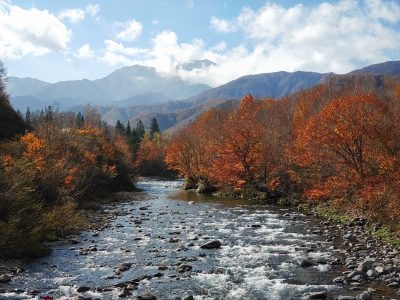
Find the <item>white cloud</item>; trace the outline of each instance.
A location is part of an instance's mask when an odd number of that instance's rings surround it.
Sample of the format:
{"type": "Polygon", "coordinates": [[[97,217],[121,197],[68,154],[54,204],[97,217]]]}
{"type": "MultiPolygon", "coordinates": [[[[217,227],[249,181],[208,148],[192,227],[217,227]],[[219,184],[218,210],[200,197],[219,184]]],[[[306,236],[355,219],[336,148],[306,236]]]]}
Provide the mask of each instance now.
{"type": "Polygon", "coordinates": [[[74,24],[76,24],[84,20],[85,18],[85,11],[81,9],[64,9],[66,10],[62,10],[58,15],[58,18],[62,20],[65,19],[74,24]]]}
{"type": "Polygon", "coordinates": [[[211,28],[215,30],[216,31],[226,33],[230,32],[234,32],[236,29],[233,23],[226,20],[223,20],[213,16],[210,21],[211,28]]]}
{"type": "Polygon", "coordinates": [[[159,20],[157,19],[153,19],[152,22],[153,25],[158,25],[159,24],[159,20]]]}
{"type": "Polygon", "coordinates": [[[0,58],[5,58],[16,59],[28,55],[43,55],[50,52],[57,51],[66,51],[71,37],[71,33],[65,25],[55,16],[46,10],[39,10],[34,8],[26,9],[11,4],[7,1],[0,1],[0,58]]]}
{"type": "Polygon", "coordinates": [[[89,44],[84,44],[83,46],[78,49],[78,51],[73,55],[78,58],[85,59],[94,57],[94,53],[89,44]]]}
{"type": "Polygon", "coordinates": [[[117,39],[129,42],[131,42],[137,39],[141,34],[143,30],[143,27],[141,23],[135,20],[131,20],[123,24],[123,30],[116,35],[117,39]]]}
{"type": "Polygon", "coordinates": [[[381,0],[366,0],[367,5],[370,10],[371,15],[376,19],[380,19],[388,21],[392,23],[394,23],[399,22],[400,18],[400,9],[399,4],[393,1],[382,2],[381,0]]]}
{"type": "Polygon", "coordinates": [[[211,18],[210,23],[211,27],[220,32],[230,32],[234,30],[242,36],[242,41],[234,46],[229,46],[223,42],[216,45],[207,45],[203,40],[195,39],[187,43],[179,42],[177,35],[170,31],[162,31],[152,41],[152,46],[146,49],[128,48],[121,44],[109,41],[103,59],[111,64],[140,64],[154,67],[159,71],[176,75],[194,82],[204,82],[215,86],[244,75],[278,71],[295,71],[300,70],[322,72],[346,73],[358,67],[400,57],[400,12],[400,4],[392,1],[376,0],[366,0],[359,2],[352,0],[342,0],[334,3],[325,2],[315,6],[296,5],[287,8],[275,3],[269,2],[259,9],[243,8],[237,16],[227,20],[211,18]],[[176,69],[177,65],[195,59],[209,59],[217,64],[206,69],[189,71],[176,69]]]}
{"type": "Polygon", "coordinates": [[[85,10],[90,16],[95,17],[97,15],[100,10],[100,6],[97,4],[90,4],[86,6],[85,10]]]}

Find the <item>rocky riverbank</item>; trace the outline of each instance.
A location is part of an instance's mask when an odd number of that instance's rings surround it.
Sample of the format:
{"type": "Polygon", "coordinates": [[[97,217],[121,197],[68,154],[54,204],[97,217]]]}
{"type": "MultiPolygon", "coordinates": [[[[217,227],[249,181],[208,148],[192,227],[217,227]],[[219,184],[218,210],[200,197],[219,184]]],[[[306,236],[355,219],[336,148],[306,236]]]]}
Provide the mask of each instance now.
{"type": "Polygon", "coordinates": [[[93,222],[89,230],[76,237],[54,245],[52,254],[26,266],[26,271],[15,276],[3,289],[0,298],[11,299],[32,299],[39,292],[49,292],[63,295],[56,299],[219,299],[330,299],[398,299],[399,259],[398,250],[385,244],[365,232],[363,220],[355,220],[347,225],[302,214],[296,210],[262,205],[253,201],[229,199],[217,201],[213,198],[204,198],[193,193],[177,194],[176,183],[144,182],[141,186],[147,191],[138,195],[127,194],[118,196],[123,202],[106,205],[91,218],[93,222]]]}
{"type": "MultiPolygon", "coordinates": [[[[360,300],[382,299],[381,292],[385,290],[392,290],[396,291],[397,298],[392,299],[400,299],[400,252],[398,247],[386,243],[370,234],[366,227],[367,220],[356,219],[347,224],[344,224],[330,220],[330,221],[323,220],[319,221],[315,227],[308,230],[314,234],[323,235],[327,242],[332,242],[331,250],[333,254],[333,260],[329,263],[343,266],[345,268],[340,276],[333,279],[333,283],[349,286],[351,290],[361,291],[356,297],[344,295],[338,297],[339,300],[362,299],[360,300]]],[[[305,295],[305,299],[326,299],[323,292],[319,295],[305,295]]],[[[301,262],[307,267],[317,263],[313,261],[305,261],[301,262]]]]}
{"type": "MultiPolygon", "coordinates": [[[[84,208],[86,217],[88,221],[87,227],[84,229],[89,232],[92,232],[95,237],[98,233],[111,227],[112,221],[118,216],[118,212],[111,212],[105,208],[113,205],[113,203],[118,203],[132,201],[133,199],[138,200],[142,200],[147,197],[144,193],[136,192],[116,192],[105,198],[100,199],[98,203],[86,203],[84,208]]],[[[17,276],[23,272],[24,272],[26,266],[35,259],[14,259],[4,260],[0,259],[0,294],[7,292],[7,285],[12,281],[13,277],[17,276]]],[[[63,241],[72,245],[76,245],[80,243],[78,235],[66,237],[63,241]]],[[[81,252],[87,252],[91,249],[85,249],[81,252]]],[[[21,290],[16,292],[23,292],[21,290]]]]}

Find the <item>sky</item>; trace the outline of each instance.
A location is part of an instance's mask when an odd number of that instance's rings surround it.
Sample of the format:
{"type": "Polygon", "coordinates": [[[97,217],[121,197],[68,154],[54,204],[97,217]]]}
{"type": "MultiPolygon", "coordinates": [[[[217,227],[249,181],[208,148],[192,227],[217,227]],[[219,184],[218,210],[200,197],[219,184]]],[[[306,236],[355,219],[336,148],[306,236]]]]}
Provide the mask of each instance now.
{"type": "Polygon", "coordinates": [[[0,60],[4,63],[9,76],[31,77],[50,82],[65,80],[92,79],[102,78],[118,68],[136,64],[152,67],[166,76],[178,76],[193,83],[203,83],[216,86],[245,75],[281,71],[307,71],[345,73],[370,64],[400,59],[400,1],[380,0],[301,1],[221,0],[116,0],[112,1],[88,0],[0,0],[0,60]],[[208,59],[216,64],[205,69],[188,71],[177,67],[188,61],[208,59]]]}

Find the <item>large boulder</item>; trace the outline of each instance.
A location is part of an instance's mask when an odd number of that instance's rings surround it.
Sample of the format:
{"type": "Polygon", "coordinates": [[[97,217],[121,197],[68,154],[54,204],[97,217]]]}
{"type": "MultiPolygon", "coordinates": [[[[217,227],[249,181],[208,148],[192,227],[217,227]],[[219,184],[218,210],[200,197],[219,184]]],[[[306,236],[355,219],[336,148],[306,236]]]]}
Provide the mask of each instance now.
{"type": "Polygon", "coordinates": [[[195,180],[191,178],[185,178],[185,180],[183,184],[182,189],[185,190],[196,189],[197,186],[195,180]]]}
{"type": "Polygon", "coordinates": [[[197,190],[196,188],[196,193],[211,193],[215,191],[215,187],[206,180],[199,180],[197,190]]]}
{"type": "Polygon", "coordinates": [[[200,245],[200,248],[205,249],[219,249],[221,246],[222,245],[220,241],[216,240],[214,240],[209,242],[205,244],[204,243],[201,247],[200,245]]]}
{"type": "Polygon", "coordinates": [[[11,282],[11,278],[13,278],[9,275],[5,274],[1,275],[0,276],[0,283],[7,283],[11,282]]]}

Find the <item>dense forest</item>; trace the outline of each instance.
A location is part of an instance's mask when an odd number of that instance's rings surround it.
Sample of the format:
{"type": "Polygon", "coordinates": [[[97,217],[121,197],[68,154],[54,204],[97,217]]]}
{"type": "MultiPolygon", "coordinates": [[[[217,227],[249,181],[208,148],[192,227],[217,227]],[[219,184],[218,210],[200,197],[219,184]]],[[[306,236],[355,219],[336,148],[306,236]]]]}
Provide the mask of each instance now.
{"type": "Polygon", "coordinates": [[[376,222],[381,222],[393,230],[399,230],[400,208],[400,151],[400,84],[396,78],[367,75],[353,75],[332,78],[322,85],[279,99],[255,99],[249,95],[243,98],[238,106],[233,106],[229,109],[214,109],[202,114],[199,118],[187,127],[180,130],[173,137],[167,149],[166,162],[171,169],[175,170],[186,179],[187,188],[196,188],[200,191],[211,192],[217,190],[225,194],[236,194],[243,197],[257,197],[291,204],[308,203],[318,204],[351,217],[363,217],[376,222]]]}

